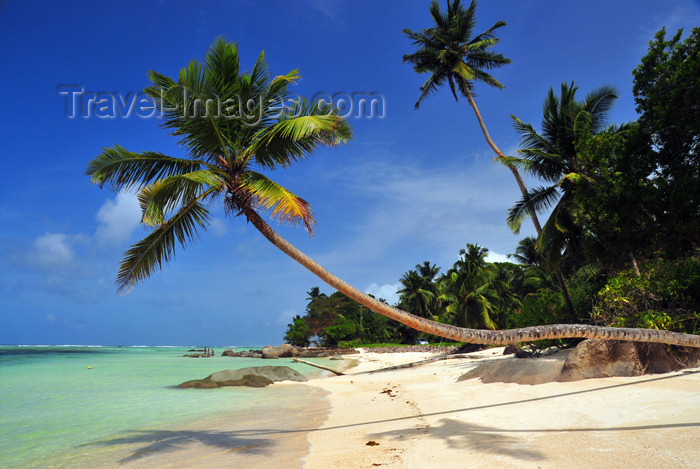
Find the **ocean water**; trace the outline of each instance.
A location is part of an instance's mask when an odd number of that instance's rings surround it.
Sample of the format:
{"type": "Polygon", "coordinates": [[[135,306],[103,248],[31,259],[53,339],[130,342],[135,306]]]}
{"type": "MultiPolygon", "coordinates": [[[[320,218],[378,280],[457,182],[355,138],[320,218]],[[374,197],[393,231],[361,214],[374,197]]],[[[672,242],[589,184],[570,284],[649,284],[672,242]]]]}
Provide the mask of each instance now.
{"type": "Polygon", "coordinates": [[[189,348],[161,347],[1,346],[0,351],[0,468],[49,467],[90,467],[89,462],[101,454],[101,461],[110,461],[104,452],[120,446],[112,442],[125,441],[140,443],[133,435],[160,435],[175,428],[183,430],[207,419],[238,419],[239,428],[255,427],[255,416],[274,411],[279,402],[287,402],[289,406],[303,407],[303,400],[320,398],[305,386],[272,386],[265,388],[180,389],[176,387],[180,382],[201,378],[220,370],[266,365],[287,365],[310,377],[319,376],[319,370],[283,358],[273,361],[232,357],[183,358],[189,348]]]}

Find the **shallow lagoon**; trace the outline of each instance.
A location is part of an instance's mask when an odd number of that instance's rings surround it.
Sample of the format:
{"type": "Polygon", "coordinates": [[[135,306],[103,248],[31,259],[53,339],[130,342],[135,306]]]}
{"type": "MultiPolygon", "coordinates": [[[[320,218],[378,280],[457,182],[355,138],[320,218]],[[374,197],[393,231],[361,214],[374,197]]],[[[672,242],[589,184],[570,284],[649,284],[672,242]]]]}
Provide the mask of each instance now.
{"type": "Polygon", "coordinates": [[[48,346],[42,347],[10,346],[0,348],[0,467],[80,467],[96,459],[126,462],[122,459],[111,459],[121,450],[127,461],[138,458],[138,445],[148,447],[149,438],[156,440],[174,429],[181,431],[224,419],[235,419],[239,428],[255,427],[261,417],[310,404],[321,397],[302,385],[271,386],[267,388],[180,389],[174,386],[184,381],[204,377],[216,371],[262,365],[287,365],[308,376],[319,376],[318,370],[293,362],[289,359],[269,360],[224,357],[198,358],[182,358],[190,347],[102,347],[48,346]],[[122,443],[129,446],[130,453],[123,451],[122,443]]]}

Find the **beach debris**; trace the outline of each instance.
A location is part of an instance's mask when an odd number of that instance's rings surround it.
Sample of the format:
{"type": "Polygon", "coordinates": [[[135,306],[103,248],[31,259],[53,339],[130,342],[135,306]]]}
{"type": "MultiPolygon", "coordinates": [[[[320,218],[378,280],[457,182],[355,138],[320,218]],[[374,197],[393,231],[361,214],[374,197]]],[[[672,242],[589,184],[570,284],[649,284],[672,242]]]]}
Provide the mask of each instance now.
{"type": "Polygon", "coordinates": [[[366,444],[366,446],[375,446],[379,445],[379,443],[373,440],[369,440],[366,444]]]}
{"type": "Polygon", "coordinates": [[[188,381],[180,384],[179,387],[184,388],[215,388],[225,386],[236,386],[263,387],[278,381],[294,381],[303,382],[308,380],[304,375],[289,367],[285,366],[262,366],[260,367],[250,367],[233,370],[225,370],[214,373],[203,379],[188,381]]]}
{"type": "Polygon", "coordinates": [[[294,362],[302,363],[308,365],[328,371],[340,376],[345,374],[341,372],[331,368],[318,364],[296,358],[292,358],[294,362]]]}
{"type": "Polygon", "coordinates": [[[382,393],[386,394],[390,397],[392,398],[396,397],[396,394],[394,394],[394,390],[390,388],[385,388],[384,390],[380,392],[380,394],[382,393]]]}

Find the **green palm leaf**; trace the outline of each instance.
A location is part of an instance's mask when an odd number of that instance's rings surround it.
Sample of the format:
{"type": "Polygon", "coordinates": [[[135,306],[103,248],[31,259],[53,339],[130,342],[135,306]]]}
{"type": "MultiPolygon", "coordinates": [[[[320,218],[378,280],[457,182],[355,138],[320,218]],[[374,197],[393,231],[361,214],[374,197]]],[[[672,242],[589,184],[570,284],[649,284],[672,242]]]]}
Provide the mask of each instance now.
{"type": "Polygon", "coordinates": [[[142,222],[150,226],[158,226],[165,222],[165,215],[177,207],[187,202],[198,198],[205,190],[213,189],[212,195],[222,192],[224,187],[224,174],[218,174],[211,170],[202,170],[158,180],[142,189],[138,194],[138,198],[142,211],[142,222]]]}
{"type": "Polygon", "coordinates": [[[206,165],[204,162],[170,157],[156,152],[148,152],[138,153],[130,152],[118,145],[111,148],[103,148],[102,153],[89,162],[85,174],[90,176],[92,182],[101,186],[107,184],[115,190],[124,187],[142,187],[150,181],[175,175],[184,174],[197,170],[206,165]]]}
{"type": "MultiPolygon", "coordinates": [[[[196,237],[198,228],[205,228],[209,221],[209,213],[205,206],[195,199],[182,207],[168,220],[128,250],[120,266],[116,281],[119,292],[126,292],[150,276],[153,271],[160,269],[174,257],[176,242],[184,247],[196,237]]],[[[203,193],[200,199],[204,197],[208,193],[203,193]]]]}

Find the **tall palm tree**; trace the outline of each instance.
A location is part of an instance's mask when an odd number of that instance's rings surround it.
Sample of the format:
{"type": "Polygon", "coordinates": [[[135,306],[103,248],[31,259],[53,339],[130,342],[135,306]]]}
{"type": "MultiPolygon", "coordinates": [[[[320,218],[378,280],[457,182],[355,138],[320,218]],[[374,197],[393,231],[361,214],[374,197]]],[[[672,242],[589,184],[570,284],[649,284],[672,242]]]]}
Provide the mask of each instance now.
{"type": "MultiPolygon", "coordinates": [[[[447,1],[447,11],[443,13],[437,0],[433,0],[430,7],[430,13],[434,22],[433,27],[417,32],[407,29],[403,30],[417,48],[416,52],[403,55],[403,61],[412,64],[415,71],[421,74],[428,72],[429,76],[420,89],[421,94],[415,105],[416,110],[428,95],[435,92],[447,82],[456,101],[459,93],[465,97],[474,111],[485,139],[500,161],[510,169],[523,195],[527,195],[527,188],[516,167],[506,161],[504,154],[492,140],[474,99],[473,86],[477,80],[500,89],[505,87],[486,71],[511,63],[510,59],[490,50],[500,41],[494,34],[497,29],[506,25],[504,21],[499,21],[483,33],[474,36],[476,1],[472,0],[468,8],[464,9],[460,0],[447,1]]],[[[538,235],[541,229],[536,213],[532,212],[530,215],[538,235]]]]}
{"type": "Polygon", "coordinates": [[[399,303],[400,307],[409,312],[418,316],[428,318],[432,318],[431,306],[434,301],[436,296],[430,289],[426,289],[423,277],[416,270],[409,270],[401,277],[400,281],[402,288],[396,292],[400,294],[399,303]]]}
{"type": "Polygon", "coordinates": [[[536,248],[537,238],[531,236],[527,236],[519,241],[515,254],[508,254],[508,257],[516,260],[519,264],[523,264],[527,267],[542,265],[543,258],[536,248]]]}
{"type": "Polygon", "coordinates": [[[581,256],[584,234],[579,222],[575,198],[576,187],[591,181],[577,157],[577,146],[586,138],[603,130],[606,123],[607,115],[617,97],[615,90],[609,87],[602,87],[593,91],[582,101],[577,101],[575,96],[578,88],[572,84],[562,83],[560,97],[556,96],[551,87],[543,105],[542,134],[537,133],[533,127],[512,115],[516,131],[520,134],[523,148],[519,150],[521,157],[508,157],[507,161],[548,182],[549,186],[536,188],[528,192],[510,209],[507,222],[516,233],[526,215],[548,208],[558,199],[550,216],[538,236],[536,248],[545,257],[545,265],[554,272],[559,282],[572,319],[575,319],[575,313],[560,265],[563,258],[575,259],[581,256]]]}
{"type": "Polygon", "coordinates": [[[461,341],[490,344],[505,344],[545,338],[583,337],[649,341],[700,347],[700,337],[662,331],[570,325],[561,325],[505,331],[479,331],[442,324],[412,315],[383,303],[352,287],[326,270],[279,235],[264,221],[259,212],[266,212],[277,222],[303,225],[311,232],[314,220],[307,202],[255,170],[283,167],[308,156],[320,145],[335,146],[351,138],[351,128],[330,106],[298,99],[281,115],[277,104],[290,98],[287,86],[300,76],[296,71],[271,79],[262,53],[250,73],[240,73],[237,46],[218,39],[207,54],[204,65],[194,61],[181,71],[177,81],[156,72],[149,72],[154,86],[145,90],[164,111],[164,127],[171,129],[188,152],[184,159],[155,152],[133,153],[119,146],[106,148],[89,163],[86,171],[93,183],[118,189],[128,187],[137,189],[144,223],[154,230],[127,251],[117,276],[119,291],[126,291],[141,282],[172,259],[177,243],[184,247],[197,237],[197,231],[206,227],[209,220],[208,204],[220,199],[230,214],[243,216],[269,241],[332,287],[372,310],[420,331],[461,341]],[[227,107],[226,114],[213,109],[219,103],[245,103],[245,113],[237,114],[227,107]]]}
{"type": "Polygon", "coordinates": [[[543,105],[543,117],[540,134],[530,125],[513,116],[515,130],[520,134],[523,148],[519,150],[521,157],[507,160],[545,181],[548,185],[531,190],[509,211],[508,224],[517,232],[524,217],[532,211],[538,212],[555,205],[536,243],[537,251],[544,255],[548,265],[557,267],[565,252],[575,259],[581,257],[583,232],[579,219],[575,197],[577,189],[592,180],[585,166],[578,157],[578,146],[583,140],[604,130],[607,120],[607,115],[617,97],[615,90],[609,87],[598,88],[585,97],[583,101],[576,101],[577,87],[572,84],[562,83],[559,98],[551,87],[543,105]]]}
{"type": "Polygon", "coordinates": [[[405,273],[400,280],[402,288],[396,292],[401,295],[399,304],[407,310],[422,317],[433,318],[435,313],[438,294],[435,280],[440,268],[428,261],[424,261],[424,263],[416,265],[415,270],[410,270],[405,273]]]}
{"type": "Polygon", "coordinates": [[[446,311],[450,322],[456,325],[481,329],[496,329],[497,325],[493,318],[495,311],[494,302],[495,298],[491,283],[494,279],[494,270],[487,265],[485,258],[488,250],[477,245],[467,244],[467,250],[460,250],[460,258],[441,280],[443,293],[440,299],[447,304],[446,311]]]}

